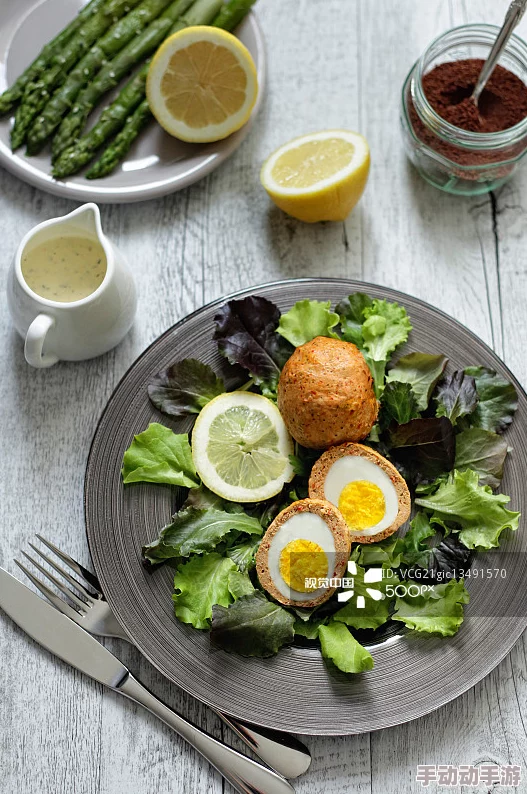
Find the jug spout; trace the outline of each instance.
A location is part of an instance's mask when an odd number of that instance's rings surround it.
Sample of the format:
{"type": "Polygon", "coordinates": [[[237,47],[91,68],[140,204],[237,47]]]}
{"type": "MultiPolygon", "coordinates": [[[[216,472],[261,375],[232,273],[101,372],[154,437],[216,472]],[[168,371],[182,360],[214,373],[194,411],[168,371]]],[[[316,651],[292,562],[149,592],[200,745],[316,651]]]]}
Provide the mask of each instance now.
{"type": "Polygon", "coordinates": [[[99,207],[94,203],[88,203],[73,211],[62,219],[62,223],[69,224],[79,230],[91,236],[97,237],[102,242],[103,236],[101,224],[99,207]]]}

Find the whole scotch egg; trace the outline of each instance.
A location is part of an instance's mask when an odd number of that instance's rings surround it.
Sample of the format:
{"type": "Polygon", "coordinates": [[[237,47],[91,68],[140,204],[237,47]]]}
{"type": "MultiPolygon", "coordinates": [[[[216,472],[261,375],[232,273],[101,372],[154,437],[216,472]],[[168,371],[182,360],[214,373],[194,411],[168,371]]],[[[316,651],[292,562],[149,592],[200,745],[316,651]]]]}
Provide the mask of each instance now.
{"type": "Polygon", "coordinates": [[[350,550],[350,534],[345,522],[337,509],[326,500],[304,499],[293,503],[282,511],[274,520],[266,531],[256,555],[256,567],[259,580],[262,586],[274,599],[287,606],[314,607],[329,599],[337,587],[329,585],[329,580],[345,576],[350,550]],[[324,582],[319,586],[321,580],[328,579],[328,587],[324,582]]]}
{"type": "Polygon", "coordinates": [[[338,339],[322,337],[318,337],[296,348],[282,369],[278,385],[278,407],[290,434],[300,444],[309,448],[324,449],[346,441],[360,441],[368,435],[377,418],[378,404],[374,391],[372,375],[363,355],[354,344],[338,339]]]}
{"type": "Polygon", "coordinates": [[[327,450],[313,466],[309,482],[309,496],[314,499],[326,499],[338,508],[349,529],[352,543],[373,543],[391,535],[409,518],[411,507],[411,498],[406,482],[394,466],[385,458],[369,447],[354,443],[346,443],[327,450]]]}

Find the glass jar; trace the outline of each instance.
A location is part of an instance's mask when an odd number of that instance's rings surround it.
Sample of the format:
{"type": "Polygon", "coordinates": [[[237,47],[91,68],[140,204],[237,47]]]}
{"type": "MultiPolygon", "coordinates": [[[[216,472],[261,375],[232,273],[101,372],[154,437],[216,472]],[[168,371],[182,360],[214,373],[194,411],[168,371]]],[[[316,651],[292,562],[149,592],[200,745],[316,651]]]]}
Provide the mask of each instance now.
{"type": "MultiPolygon", "coordinates": [[[[435,39],[412,68],[405,81],[402,93],[401,123],[406,151],[411,161],[426,181],[440,189],[453,194],[464,195],[482,194],[498,188],[512,176],[527,151],[527,117],[514,126],[499,132],[485,133],[464,130],[444,120],[433,108],[426,98],[422,83],[423,76],[440,63],[471,58],[486,59],[499,31],[497,26],[484,24],[470,24],[454,28],[435,39]]],[[[500,64],[516,75],[527,85],[527,43],[513,34],[500,60],[500,64]]]]}

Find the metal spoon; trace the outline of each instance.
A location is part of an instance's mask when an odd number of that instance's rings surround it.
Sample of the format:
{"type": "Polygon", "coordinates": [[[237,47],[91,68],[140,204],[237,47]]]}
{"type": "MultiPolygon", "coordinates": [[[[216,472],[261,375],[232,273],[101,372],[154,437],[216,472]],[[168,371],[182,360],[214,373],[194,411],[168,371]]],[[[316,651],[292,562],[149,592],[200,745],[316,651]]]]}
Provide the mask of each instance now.
{"type": "Polygon", "coordinates": [[[500,57],[508,42],[513,31],[521,20],[527,7],[527,0],[512,0],[512,1],[506,14],[504,22],[488,57],[483,66],[471,97],[473,102],[477,107],[479,98],[498,62],[500,57]]]}

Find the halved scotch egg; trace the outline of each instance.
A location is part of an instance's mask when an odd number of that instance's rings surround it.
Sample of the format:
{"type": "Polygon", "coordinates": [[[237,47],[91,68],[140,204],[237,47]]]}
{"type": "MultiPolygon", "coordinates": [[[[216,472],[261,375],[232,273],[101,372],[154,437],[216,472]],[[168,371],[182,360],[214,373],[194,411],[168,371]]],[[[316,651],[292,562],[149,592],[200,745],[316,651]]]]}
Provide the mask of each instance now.
{"type": "Polygon", "coordinates": [[[406,482],[394,466],[384,457],[369,447],[355,443],[347,443],[328,449],[314,465],[309,482],[309,496],[313,499],[326,499],[338,508],[349,529],[352,543],[369,543],[376,542],[393,534],[409,517],[411,508],[411,498],[406,482]]]}
{"type": "Polygon", "coordinates": [[[303,607],[314,607],[326,601],[336,590],[337,580],[344,576],[350,552],[350,534],[345,522],[337,509],[327,501],[316,499],[305,499],[293,503],[282,511],[274,520],[265,533],[256,556],[256,567],[259,580],[263,588],[276,600],[285,605],[303,607]]]}

